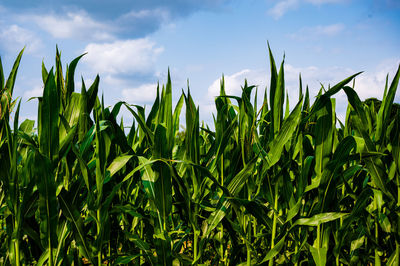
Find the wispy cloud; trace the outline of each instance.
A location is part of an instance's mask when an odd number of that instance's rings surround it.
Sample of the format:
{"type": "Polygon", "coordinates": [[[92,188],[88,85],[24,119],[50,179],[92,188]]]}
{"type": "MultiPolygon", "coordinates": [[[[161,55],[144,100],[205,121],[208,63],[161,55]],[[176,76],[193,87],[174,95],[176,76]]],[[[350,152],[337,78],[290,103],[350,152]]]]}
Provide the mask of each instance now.
{"type": "Polygon", "coordinates": [[[42,29],[50,34],[55,38],[68,39],[76,39],[85,40],[104,41],[113,39],[113,32],[115,29],[111,26],[107,24],[99,22],[91,18],[89,14],[82,10],[74,12],[67,12],[66,15],[53,14],[43,15],[31,15],[24,18],[21,20],[32,20],[42,29]]]}
{"type": "Polygon", "coordinates": [[[33,87],[34,88],[30,90],[26,90],[23,95],[23,97],[26,101],[27,100],[33,97],[41,97],[43,93],[43,86],[37,85],[33,87]]]}
{"type": "MultiPolygon", "coordinates": [[[[240,71],[230,75],[224,75],[225,90],[227,95],[241,95],[242,90],[241,88],[244,84],[245,80],[247,80],[249,85],[254,85],[259,86],[263,90],[265,86],[266,75],[265,74],[265,70],[260,70],[244,69],[240,71]]],[[[220,89],[221,79],[217,79],[209,86],[208,91],[208,96],[209,100],[213,101],[215,97],[220,94],[220,89]]]]}
{"type": "Polygon", "coordinates": [[[156,9],[150,9],[132,10],[127,13],[126,13],[119,17],[119,20],[141,19],[146,19],[150,18],[154,19],[157,18],[158,20],[162,20],[166,21],[166,20],[170,19],[170,12],[166,9],[158,8],[156,9]]]}
{"type": "Polygon", "coordinates": [[[121,74],[130,74],[134,73],[147,74],[153,71],[154,64],[157,57],[163,50],[163,47],[159,47],[152,41],[147,38],[141,38],[143,39],[124,40],[120,40],[108,43],[100,43],[102,44],[94,43],[88,44],[85,49],[88,54],[84,57],[83,61],[93,69],[101,74],[105,74],[109,73],[114,74],[120,73],[121,74]]]}
{"type": "Polygon", "coordinates": [[[270,9],[268,11],[269,14],[276,19],[278,19],[283,16],[286,12],[292,9],[296,9],[299,3],[299,0],[280,0],[270,9]]]}
{"type": "Polygon", "coordinates": [[[123,97],[124,101],[126,101],[130,103],[144,103],[153,102],[156,96],[157,88],[157,84],[151,84],[143,84],[137,87],[131,88],[124,88],[121,93],[123,97]]]}
{"type": "Polygon", "coordinates": [[[291,38],[297,40],[306,40],[315,39],[323,37],[332,37],[337,35],[344,31],[345,27],[345,25],[341,23],[336,23],[338,24],[324,25],[319,25],[311,27],[304,27],[297,31],[297,32],[287,35],[291,38]]]}
{"type": "Polygon", "coordinates": [[[290,10],[294,10],[298,8],[301,4],[308,3],[314,5],[319,5],[333,3],[339,3],[348,1],[350,0],[277,0],[274,6],[268,10],[268,14],[270,14],[273,18],[277,19],[281,18],[284,14],[290,10]]]}
{"type": "Polygon", "coordinates": [[[108,1],[99,1],[91,0],[85,1],[77,0],[59,1],[53,5],[46,0],[25,1],[27,0],[5,0],[0,5],[0,12],[6,11],[11,12],[15,15],[30,21],[34,18],[35,22],[39,24],[41,28],[50,33],[53,37],[60,38],[71,38],[99,40],[109,40],[111,35],[121,39],[128,36],[131,38],[141,38],[156,31],[161,27],[173,22],[174,20],[187,17],[197,12],[204,10],[212,11],[219,10],[230,0],[205,0],[201,1],[189,0],[173,0],[167,1],[163,0],[141,1],[118,0],[108,1]]]}
{"type": "Polygon", "coordinates": [[[16,24],[10,25],[1,25],[0,36],[0,46],[10,52],[14,53],[21,50],[26,45],[26,53],[32,53],[36,52],[41,49],[43,45],[41,40],[35,33],[16,24]]]}

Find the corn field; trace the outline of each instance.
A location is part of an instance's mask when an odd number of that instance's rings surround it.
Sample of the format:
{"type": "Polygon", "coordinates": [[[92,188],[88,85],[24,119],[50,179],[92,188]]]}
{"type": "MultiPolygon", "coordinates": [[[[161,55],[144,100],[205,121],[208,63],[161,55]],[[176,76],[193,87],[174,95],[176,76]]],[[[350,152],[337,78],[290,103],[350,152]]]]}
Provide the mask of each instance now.
{"type": "Polygon", "coordinates": [[[58,49],[54,67],[49,70],[42,64],[43,95],[31,100],[38,101],[37,120],[18,121],[21,101],[12,97],[18,68],[23,51],[18,55],[7,79],[0,61],[0,265],[9,265],[197,265],[400,265],[400,106],[394,102],[400,75],[400,67],[391,82],[386,79],[382,101],[375,99],[360,100],[354,88],[356,74],[327,89],[322,87],[314,100],[300,78],[298,103],[290,109],[284,79],[284,62],[277,68],[270,49],[270,87],[264,91],[263,103],[257,103],[257,88],[244,82],[241,97],[226,95],[222,78],[219,95],[215,99],[216,112],[212,128],[199,121],[199,111],[188,89],[182,93],[174,107],[172,101],[172,86],[169,73],[166,85],[157,87],[157,95],[149,112],[141,106],[123,101],[106,108],[103,98],[98,96],[99,75],[88,88],[83,80],[79,93],[75,91],[74,72],[81,55],[68,64],[64,73],[58,49]],[[349,100],[345,120],[340,122],[336,115],[334,95],[343,90],[349,100]],[[117,118],[122,108],[132,115],[132,124],[126,125],[117,118]]]}

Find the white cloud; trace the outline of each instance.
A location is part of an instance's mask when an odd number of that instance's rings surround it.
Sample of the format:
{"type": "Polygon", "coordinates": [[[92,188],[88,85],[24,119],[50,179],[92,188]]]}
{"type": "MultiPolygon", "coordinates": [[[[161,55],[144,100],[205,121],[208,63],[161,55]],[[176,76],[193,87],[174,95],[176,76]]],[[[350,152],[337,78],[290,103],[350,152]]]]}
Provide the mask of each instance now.
{"type": "Polygon", "coordinates": [[[275,5],[271,8],[268,11],[269,14],[276,19],[278,19],[284,15],[284,14],[290,10],[293,10],[297,8],[302,3],[308,3],[314,5],[319,5],[333,3],[339,3],[349,1],[347,0],[277,0],[275,5]]]}
{"type": "Polygon", "coordinates": [[[26,100],[28,100],[33,97],[41,97],[43,93],[43,86],[37,85],[38,86],[34,86],[34,88],[30,90],[25,91],[23,95],[23,98],[26,100]]]}
{"type": "Polygon", "coordinates": [[[167,21],[170,19],[170,14],[168,10],[159,8],[155,8],[157,9],[144,9],[139,11],[133,10],[121,16],[119,19],[124,20],[138,19],[157,18],[158,20],[167,21]]]}
{"type": "MultiPolygon", "coordinates": [[[[244,85],[245,79],[247,79],[249,85],[254,85],[259,86],[259,91],[263,91],[265,87],[265,80],[267,80],[266,70],[255,70],[245,69],[231,75],[224,75],[225,89],[226,95],[231,95],[240,96],[242,91],[241,87],[244,85]]],[[[209,100],[213,100],[215,97],[220,95],[220,85],[221,79],[216,79],[208,89],[208,96],[209,100]]]]}
{"type": "Polygon", "coordinates": [[[268,13],[276,19],[278,19],[284,15],[289,10],[297,8],[299,1],[300,0],[281,0],[272,7],[272,8],[268,10],[268,13]]]}
{"type": "Polygon", "coordinates": [[[325,25],[319,25],[311,27],[304,27],[299,30],[295,33],[289,35],[290,38],[298,40],[308,40],[312,38],[328,37],[332,37],[337,35],[341,33],[345,28],[344,24],[338,23],[337,24],[325,25]]]}
{"type": "Polygon", "coordinates": [[[134,88],[126,88],[122,90],[122,92],[123,100],[133,104],[148,102],[152,102],[155,100],[156,96],[157,88],[157,84],[144,84],[134,88]]]}
{"type": "MultiPolygon", "coordinates": [[[[355,83],[355,89],[362,100],[363,99],[374,97],[382,100],[386,79],[386,77],[389,73],[388,85],[389,87],[399,66],[400,62],[400,58],[394,59],[383,60],[374,70],[370,71],[366,71],[357,77],[355,83]]],[[[400,100],[399,93],[397,94],[396,100],[398,101],[400,100]]],[[[398,88],[398,92],[400,91],[400,88],[398,88]]]]}
{"type": "MultiPolygon", "coordinates": [[[[36,15],[32,15],[31,19],[37,23],[39,27],[51,34],[54,38],[71,39],[92,40],[101,41],[112,40],[113,38],[112,34],[113,28],[106,24],[93,20],[87,12],[83,11],[78,11],[76,12],[67,12],[66,16],[62,16],[55,14],[42,15],[40,16],[36,15]]],[[[25,18],[26,21],[30,18],[25,18]]]]}
{"type": "Polygon", "coordinates": [[[140,73],[145,74],[153,71],[154,64],[158,54],[159,54],[163,51],[163,47],[157,47],[155,43],[146,38],[141,39],[127,40],[120,40],[110,43],[101,43],[103,44],[92,43],[86,46],[85,51],[88,53],[83,59],[92,69],[102,74],[107,73],[115,74],[120,73],[140,73]]]}
{"type": "MultiPolygon", "coordinates": [[[[303,67],[296,67],[289,64],[285,64],[285,87],[289,97],[289,101],[291,108],[297,103],[299,90],[299,74],[301,73],[303,84],[303,94],[307,84],[309,87],[311,103],[313,102],[323,83],[325,90],[348,77],[358,72],[352,69],[340,67],[332,67],[322,68],[313,66],[303,67]]],[[[389,86],[400,63],[400,58],[386,60],[377,66],[377,68],[363,73],[358,76],[355,81],[355,89],[361,100],[364,100],[371,97],[382,99],[385,84],[386,76],[389,72],[389,86]]],[[[225,87],[227,94],[231,94],[239,96],[241,92],[240,87],[244,82],[247,77],[249,85],[259,85],[258,96],[258,103],[261,104],[264,93],[265,84],[269,87],[270,77],[269,70],[254,70],[246,69],[225,77],[225,87]]],[[[341,91],[333,97],[336,98],[336,110],[340,119],[344,120],[347,104],[347,96],[341,91]]],[[[200,111],[209,113],[211,109],[213,96],[219,95],[219,90],[220,78],[212,83],[208,89],[208,96],[209,100],[205,105],[205,111],[202,111],[203,106],[200,107],[200,111]]],[[[400,97],[398,95],[395,100],[400,101],[400,97]]],[[[269,91],[267,96],[269,100],[269,91]]],[[[211,111],[215,112],[215,108],[211,111]]],[[[352,86],[352,83],[348,85],[352,86]]]]}
{"type": "Polygon", "coordinates": [[[39,50],[42,46],[42,42],[34,33],[27,29],[21,27],[15,24],[3,27],[0,31],[0,45],[10,52],[19,52],[26,45],[25,53],[33,53],[39,50]]]}

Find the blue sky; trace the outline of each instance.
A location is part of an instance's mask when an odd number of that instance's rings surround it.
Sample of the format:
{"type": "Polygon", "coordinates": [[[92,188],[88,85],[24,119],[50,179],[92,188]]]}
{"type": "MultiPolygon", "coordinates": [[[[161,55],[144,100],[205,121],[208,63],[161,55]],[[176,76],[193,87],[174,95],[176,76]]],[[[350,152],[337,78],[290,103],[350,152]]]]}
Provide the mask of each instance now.
{"type": "MultiPolygon", "coordinates": [[[[186,89],[188,78],[195,101],[200,107],[201,119],[211,123],[214,97],[218,94],[220,77],[224,74],[228,93],[238,95],[245,78],[262,92],[269,83],[269,64],[267,50],[268,40],[278,65],[285,54],[285,66],[286,86],[292,106],[298,97],[298,74],[302,74],[304,83],[309,85],[312,97],[316,95],[322,84],[327,87],[359,71],[365,71],[356,81],[356,90],[361,98],[382,97],[386,74],[392,79],[400,62],[400,1],[396,0],[177,0],[143,0],[137,1],[121,0],[51,1],[3,0],[0,4],[0,54],[7,75],[19,50],[26,46],[18,75],[14,96],[22,98],[21,118],[36,119],[36,101],[25,102],[31,97],[41,95],[43,86],[41,79],[41,61],[49,68],[54,64],[55,48],[57,44],[62,53],[64,65],[82,53],[87,52],[78,66],[76,74],[76,89],[80,89],[80,75],[84,78],[87,85],[92,82],[96,74],[100,74],[100,90],[109,106],[121,99],[130,103],[149,106],[153,102],[157,82],[165,83],[168,67],[171,71],[174,96],[179,96],[182,89],[186,89]]],[[[337,97],[337,110],[342,118],[345,111],[346,97],[340,93],[337,97]]]]}

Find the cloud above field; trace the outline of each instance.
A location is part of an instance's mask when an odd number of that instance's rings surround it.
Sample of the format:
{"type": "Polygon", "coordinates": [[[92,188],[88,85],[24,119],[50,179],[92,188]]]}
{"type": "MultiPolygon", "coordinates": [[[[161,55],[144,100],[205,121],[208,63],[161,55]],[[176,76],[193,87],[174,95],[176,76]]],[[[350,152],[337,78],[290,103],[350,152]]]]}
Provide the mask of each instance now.
{"type": "Polygon", "coordinates": [[[101,74],[131,74],[133,73],[146,74],[154,71],[154,66],[157,56],[163,51],[163,47],[155,45],[157,44],[147,38],[141,38],[143,39],[123,40],[119,40],[107,43],[91,43],[86,46],[84,50],[87,54],[82,60],[93,70],[101,74]]]}
{"type": "MultiPolygon", "coordinates": [[[[292,107],[298,102],[299,86],[299,74],[301,74],[303,85],[303,94],[307,84],[309,88],[312,103],[323,85],[326,90],[330,86],[332,86],[343,80],[349,76],[358,72],[350,68],[336,67],[328,67],[324,68],[315,66],[297,67],[290,64],[285,64],[285,87],[289,97],[290,106],[292,107]]],[[[382,99],[386,77],[389,73],[389,82],[391,82],[400,63],[400,58],[384,60],[378,65],[375,70],[365,72],[358,76],[355,81],[355,89],[357,93],[362,100],[373,97],[382,99]]],[[[245,69],[229,75],[225,75],[225,89],[228,95],[233,95],[240,96],[244,80],[247,79],[249,85],[254,85],[258,86],[258,101],[260,105],[264,94],[264,88],[269,86],[270,75],[268,69],[259,69],[257,70],[245,69]]],[[[215,96],[219,95],[220,83],[221,79],[217,79],[208,87],[208,105],[205,105],[205,112],[216,111],[211,109],[215,96]]],[[[339,117],[343,119],[345,115],[347,103],[346,95],[341,91],[333,97],[337,99],[337,110],[339,117]]],[[[395,98],[399,101],[400,94],[395,98]]]]}
{"type": "Polygon", "coordinates": [[[275,4],[268,10],[268,14],[272,16],[273,18],[277,19],[281,18],[284,14],[291,10],[295,10],[296,9],[302,4],[309,4],[316,5],[331,4],[340,3],[348,1],[349,0],[277,0],[275,4]]]}
{"type": "MultiPolygon", "coordinates": [[[[307,84],[309,87],[311,96],[316,96],[322,85],[325,89],[336,84],[349,76],[358,72],[358,71],[349,68],[337,67],[329,67],[325,68],[313,66],[303,67],[297,67],[290,64],[285,64],[285,85],[290,97],[297,100],[299,85],[299,75],[301,74],[304,89],[307,84]]],[[[389,82],[393,77],[400,63],[400,59],[391,59],[385,60],[377,66],[375,70],[371,71],[365,72],[356,77],[355,89],[362,100],[371,97],[382,98],[386,77],[389,73],[389,82]]],[[[225,89],[227,94],[240,96],[241,92],[241,87],[244,83],[244,80],[247,79],[249,85],[255,85],[259,87],[259,95],[263,95],[264,88],[269,86],[269,81],[270,77],[269,70],[265,69],[253,70],[249,69],[245,69],[229,75],[225,75],[225,89]]],[[[221,79],[217,79],[208,87],[208,97],[211,99],[219,95],[220,83],[221,79]]]]}
{"type": "Polygon", "coordinates": [[[143,84],[137,87],[131,88],[123,88],[121,93],[124,101],[126,101],[132,103],[150,103],[154,102],[156,95],[157,89],[156,91],[157,85],[158,84],[149,83],[151,84],[143,84]]]}
{"type": "Polygon", "coordinates": [[[24,28],[15,24],[9,25],[4,25],[0,23],[0,46],[7,51],[13,53],[19,52],[25,45],[26,47],[25,53],[34,53],[42,48],[43,44],[41,40],[34,32],[24,28]]]}
{"type": "Polygon", "coordinates": [[[89,41],[91,40],[100,41],[110,40],[113,39],[112,32],[116,30],[111,26],[107,24],[96,21],[84,10],[79,10],[75,12],[68,12],[64,15],[55,14],[55,13],[44,15],[34,15],[22,17],[21,20],[24,21],[30,20],[35,22],[39,27],[50,34],[53,38],[68,39],[77,39],[89,41]]]}
{"type": "Polygon", "coordinates": [[[42,28],[56,38],[84,38],[82,37],[104,40],[110,38],[110,34],[119,38],[129,36],[132,38],[140,38],[152,33],[174,20],[187,17],[196,12],[204,10],[212,11],[218,9],[231,0],[207,0],[203,1],[191,0],[172,0],[167,2],[160,0],[155,0],[151,1],[145,0],[134,1],[128,0],[116,0],[112,1],[100,0],[92,0],[80,1],[76,0],[62,1],[53,4],[48,1],[42,0],[33,1],[17,0],[2,0],[3,8],[15,14],[22,20],[32,20],[42,28]]]}
{"type": "MultiPolygon", "coordinates": [[[[398,15],[399,1],[393,0],[352,1],[348,0],[275,0],[253,1],[250,6],[247,0],[134,0],[84,0],[37,1],[19,0],[2,0],[0,4],[0,54],[6,74],[11,70],[16,54],[26,45],[18,74],[15,95],[24,99],[41,94],[41,67],[42,60],[49,70],[54,64],[55,46],[62,52],[63,66],[83,53],[88,52],[80,61],[76,73],[76,90],[80,90],[80,78],[82,74],[88,87],[98,73],[100,77],[99,95],[104,94],[106,105],[111,105],[120,100],[126,100],[132,103],[148,103],[154,101],[156,82],[165,83],[168,69],[171,73],[174,97],[178,97],[189,79],[191,92],[199,106],[203,118],[211,122],[215,96],[219,94],[221,73],[225,73],[226,94],[240,95],[245,78],[251,84],[258,85],[258,96],[262,97],[265,86],[269,86],[269,72],[265,44],[268,39],[276,54],[286,54],[285,77],[291,105],[296,103],[298,96],[298,76],[301,71],[304,82],[310,85],[311,95],[315,96],[320,87],[320,83],[332,85],[359,70],[367,70],[356,81],[356,89],[362,97],[381,97],[386,73],[395,70],[376,65],[384,58],[399,58],[398,47],[399,42],[398,27],[400,20],[398,15]]],[[[34,106],[38,101],[30,101],[27,105],[34,106]]],[[[33,106],[27,113],[37,112],[33,106]]],[[[392,61],[388,65],[397,66],[392,61]]]]}
{"type": "Polygon", "coordinates": [[[298,40],[306,40],[322,38],[327,37],[332,37],[336,36],[344,31],[345,27],[345,25],[341,23],[335,23],[337,24],[323,25],[319,25],[311,27],[303,27],[296,32],[288,35],[291,39],[298,40]]]}
{"type": "Polygon", "coordinates": [[[297,8],[299,4],[299,0],[280,0],[282,1],[278,1],[272,8],[271,7],[268,11],[269,14],[276,19],[278,19],[284,15],[284,14],[290,10],[296,9],[297,8]]]}
{"type": "MultiPolygon", "coordinates": [[[[355,85],[355,89],[361,98],[364,99],[374,97],[382,100],[386,80],[386,76],[389,75],[388,79],[389,87],[392,81],[397,70],[400,65],[400,57],[396,58],[392,58],[384,60],[376,66],[375,70],[363,72],[360,76],[356,78],[355,85]]],[[[400,101],[400,94],[398,89],[396,96],[396,101],[400,101]]]]}
{"type": "Polygon", "coordinates": [[[41,97],[43,93],[43,86],[39,85],[36,85],[32,87],[34,88],[30,90],[26,90],[23,95],[24,100],[26,101],[33,97],[41,97]]]}
{"type": "MultiPolygon", "coordinates": [[[[240,96],[242,91],[241,87],[243,87],[246,79],[249,85],[254,85],[258,86],[260,91],[264,91],[265,85],[266,87],[267,73],[265,69],[257,70],[245,69],[238,72],[234,73],[230,75],[225,75],[224,77],[225,91],[227,95],[233,95],[240,96]]],[[[220,88],[222,79],[217,79],[209,86],[207,95],[210,100],[212,100],[220,94],[220,88]]]]}

